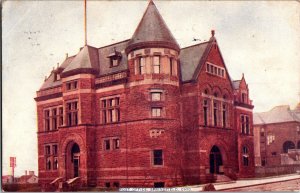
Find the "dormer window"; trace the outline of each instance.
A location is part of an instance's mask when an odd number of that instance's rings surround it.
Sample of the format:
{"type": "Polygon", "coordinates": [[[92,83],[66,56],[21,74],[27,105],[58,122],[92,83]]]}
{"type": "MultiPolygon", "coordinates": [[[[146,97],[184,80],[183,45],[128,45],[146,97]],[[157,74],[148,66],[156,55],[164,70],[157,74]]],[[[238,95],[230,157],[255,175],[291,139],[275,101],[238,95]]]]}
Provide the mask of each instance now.
{"type": "Polygon", "coordinates": [[[119,65],[122,58],[122,56],[121,52],[117,51],[116,50],[114,47],[114,52],[109,55],[108,58],[110,58],[110,67],[115,67],[119,65]]]}

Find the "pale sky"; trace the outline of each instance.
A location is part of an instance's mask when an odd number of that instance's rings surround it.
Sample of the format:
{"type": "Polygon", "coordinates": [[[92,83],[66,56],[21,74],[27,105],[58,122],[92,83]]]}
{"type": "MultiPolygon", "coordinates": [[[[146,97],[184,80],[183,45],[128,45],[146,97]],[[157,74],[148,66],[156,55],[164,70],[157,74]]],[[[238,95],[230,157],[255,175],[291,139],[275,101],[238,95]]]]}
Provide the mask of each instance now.
{"type": "MultiPolygon", "coordinates": [[[[230,75],[233,80],[240,79],[244,72],[250,91],[250,97],[253,101],[255,112],[267,111],[277,105],[290,105],[293,109],[299,101],[300,85],[300,4],[295,1],[272,2],[262,1],[249,2],[245,1],[154,1],[157,7],[180,46],[184,47],[210,39],[210,29],[215,29],[216,37],[230,75]],[[194,43],[193,38],[202,40],[194,43]]],[[[36,104],[33,98],[43,82],[45,77],[57,63],[62,63],[66,53],[74,56],[84,44],[83,21],[83,0],[76,1],[63,0],[59,1],[7,1],[3,2],[2,23],[2,68],[3,72],[2,93],[2,118],[3,149],[2,147],[3,174],[10,174],[9,156],[17,156],[16,176],[24,174],[24,170],[33,170],[37,172],[37,125],[36,104]]],[[[95,47],[100,47],[130,38],[133,34],[147,6],[147,1],[88,1],[88,44],[95,47]]]]}

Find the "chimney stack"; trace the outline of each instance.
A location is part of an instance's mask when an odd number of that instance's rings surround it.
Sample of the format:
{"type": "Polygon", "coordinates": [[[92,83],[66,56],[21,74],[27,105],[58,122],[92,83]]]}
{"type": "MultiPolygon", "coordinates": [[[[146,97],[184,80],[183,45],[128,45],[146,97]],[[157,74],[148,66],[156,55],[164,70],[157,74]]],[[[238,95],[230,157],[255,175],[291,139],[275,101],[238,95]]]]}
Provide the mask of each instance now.
{"type": "Polygon", "coordinates": [[[68,53],[65,54],[67,60],[68,57],[68,53]]]}
{"type": "Polygon", "coordinates": [[[25,174],[27,177],[27,170],[25,170],[25,174]]]}

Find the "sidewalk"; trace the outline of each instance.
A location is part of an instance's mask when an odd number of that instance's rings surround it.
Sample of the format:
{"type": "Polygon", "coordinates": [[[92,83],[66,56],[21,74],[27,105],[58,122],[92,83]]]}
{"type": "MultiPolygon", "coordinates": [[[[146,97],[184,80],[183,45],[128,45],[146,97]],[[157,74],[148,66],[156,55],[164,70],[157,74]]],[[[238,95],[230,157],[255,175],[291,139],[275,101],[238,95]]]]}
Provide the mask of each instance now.
{"type": "MultiPolygon", "coordinates": [[[[257,185],[266,184],[276,182],[286,181],[296,179],[300,179],[300,175],[298,174],[289,174],[291,175],[278,176],[263,178],[250,179],[240,180],[230,182],[220,183],[214,183],[215,188],[217,191],[229,189],[245,187],[257,185]]],[[[202,191],[203,187],[206,185],[204,184],[202,185],[190,186],[186,186],[192,189],[190,190],[192,191],[202,191]]]]}

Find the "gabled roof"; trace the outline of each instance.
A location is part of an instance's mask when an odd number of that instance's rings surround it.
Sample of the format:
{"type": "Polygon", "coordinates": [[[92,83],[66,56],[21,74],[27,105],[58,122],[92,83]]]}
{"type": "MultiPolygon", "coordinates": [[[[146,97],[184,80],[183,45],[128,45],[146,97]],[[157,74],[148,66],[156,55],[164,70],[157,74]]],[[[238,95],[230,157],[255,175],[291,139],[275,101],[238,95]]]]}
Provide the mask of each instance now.
{"type": "Polygon", "coordinates": [[[184,48],[181,49],[179,57],[180,59],[181,74],[181,78],[183,82],[188,81],[193,79],[194,75],[199,64],[201,59],[203,56],[209,44],[209,42],[204,42],[199,44],[198,44],[184,48]]]}
{"type": "Polygon", "coordinates": [[[71,73],[72,71],[79,70],[85,70],[89,72],[98,73],[99,71],[99,62],[98,49],[90,46],[86,45],[80,51],[70,63],[70,64],[66,66],[62,73],[64,74],[67,73],[71,73]]]}
{"type": "Polygon", "coordinates": [[[287,122],[300,122],[300,120],[293,111],[291,111],[289,106],[287,105],[283,105],[281,106],[277,106],[267,112],[258,113],[254,113],[254,115],[253,120],[255,125],[264,124],[280,123],[287,122]]]}
{"type": "Polygon", "coordinates": [[[131,39],[128,44],[128,48],[126,50],[127,53],[134,49],[137,49],[141,47],[154,46],[158,46],[163,47],[172,48],[178,51],[180,50],[179,46],[160,14],[152,0],[150,0],[150,1],[146,10],[140,22],[131,39]]]}

